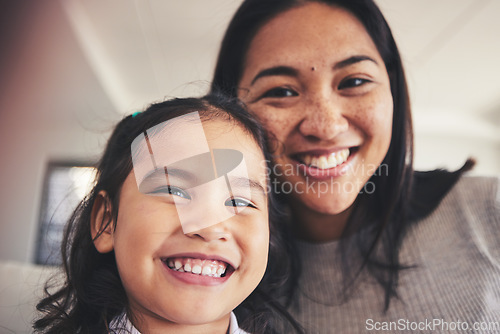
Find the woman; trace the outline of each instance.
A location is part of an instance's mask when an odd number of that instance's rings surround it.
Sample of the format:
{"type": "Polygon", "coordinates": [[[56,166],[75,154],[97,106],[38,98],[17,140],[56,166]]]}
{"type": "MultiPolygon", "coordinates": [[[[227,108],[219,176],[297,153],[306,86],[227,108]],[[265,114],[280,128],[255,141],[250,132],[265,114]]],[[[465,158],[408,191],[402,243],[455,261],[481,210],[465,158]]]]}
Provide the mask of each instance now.
{"type": "Polygon", "coordinates": [[[290,227],[295,236],[299,257],[291,257],[297,272],[291,276],[289,289],[290,309],[309,333],[355,333],[370,330],[446,330],[488,332],[487,323],[500,320],[500,255],[499,228],[498,179],[460,178],[474,164],[470,160],[457,172],[437,171],[422,173],[412,170],[413,138],[408,92],[400,57],[390,29],[378,8],[371,0],[302,1],[298,0],[251,0],[243,2],[231,21],[221,46],[212,88],[240,98],[263,123],[273,139],[274,173],[281,183],[274,190],[281,194],[289,209],[290,227]]]}

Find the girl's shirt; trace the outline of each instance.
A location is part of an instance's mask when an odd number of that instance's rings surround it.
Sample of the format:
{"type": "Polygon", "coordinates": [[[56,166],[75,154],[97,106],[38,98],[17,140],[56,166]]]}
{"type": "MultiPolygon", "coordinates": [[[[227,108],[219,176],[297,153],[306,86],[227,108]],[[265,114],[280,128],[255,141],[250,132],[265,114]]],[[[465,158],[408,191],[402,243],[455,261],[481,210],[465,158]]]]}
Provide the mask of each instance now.
{"type": "MultiPolygon", "coordinates": [[[[117,334],[141,334],[133,325],[125,314],[123,314],[113,320],[110,325],[110,333],[117,334]]],[[[241,329],[240,330],[235,314],[231,311],[230,318],[230,322],[229,329],[227,333],[232,334],[250,334],[241,329]]]]}

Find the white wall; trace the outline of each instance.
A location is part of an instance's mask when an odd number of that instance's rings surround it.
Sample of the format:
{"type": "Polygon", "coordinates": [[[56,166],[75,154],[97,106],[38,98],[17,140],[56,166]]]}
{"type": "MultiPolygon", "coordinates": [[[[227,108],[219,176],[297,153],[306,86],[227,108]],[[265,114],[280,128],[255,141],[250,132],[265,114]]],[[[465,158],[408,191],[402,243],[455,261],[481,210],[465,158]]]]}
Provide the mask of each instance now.
{"type": "Polygon", "coordinates": [[[45,168],[49,160],[78,161],[92,161],[96,159],[109,129],[119,116],[113,112],[112,107],[80,52],[57,2],[47,0],[43,6],[34,6],[23,15],[22,28],[18,33],[16,46],[9,49],[8,70],[1,79],[0,104],[0,260],[32,261],[38,227],[39,209],[45,168]]]}
{"type": "MultiPolygon", "coordinates": [[[[79,45],[59,1],[40,1],[40,5],[30,4],[29,10],[13,29],[17,29],[17,43],[6,49],[10,57],[2,67],[8,69],[0,78],[0,260],[13,260],[28,262],[32,260],[38,229],[39,211],[45,167],[50,160],[95,161],[100,153],[113,124],[122,117],[114,107],[94,73],[79,45]]],[[[500,174],[500,144],[497,140],[482,136],[475,132],[462,136],[460,132],[468,132],[468,126],[458,126],[461,130],[450,133],[446,129],[453,125],[431,116],[420,117],[427,110],[416,110],[416,167],[426,169],[441,167],[458,168],[468,156],[475,156],[479,161],[475,174],[500,174]],[[433,122],[437,129],[429,126],[433,122]]],[[[198,55],[204,61],[200,68],[185,72],[191,77],[184,79],[176,76],[171,86],[180,86],[193,80],[193,76],[198,75],[200,80],[207,80],[213,70],[209,67],[215,62],[215,53],[208,52],[198,55]]],[[[222,31],[225,24],[221,20],[216,31],[222,31]]],[[[180,62],[183,58],[181,50],[176,50],[180,62]]],[[[192,63],[198,63],[198,58],[192,57],[192,63]]],[[[203,37],[210,31],[203,31],[203,37]]]]}

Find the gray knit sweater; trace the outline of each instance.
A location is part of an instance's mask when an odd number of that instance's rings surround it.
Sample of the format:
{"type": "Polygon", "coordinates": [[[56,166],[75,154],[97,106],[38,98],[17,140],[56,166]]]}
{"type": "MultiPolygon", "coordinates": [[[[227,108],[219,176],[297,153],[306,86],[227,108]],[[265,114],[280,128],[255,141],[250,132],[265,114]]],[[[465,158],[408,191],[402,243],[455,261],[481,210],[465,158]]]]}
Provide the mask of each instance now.
{"type": "Polygon", "coordinates": [[[303,271],[294,303],[290,311],[309,333],[500,333],[500,194],[499,179],[463,177],[446,196],[434,212],[415,226],[404,240],[400,255],[401,264],[415,264],[416,268],[401,271],[398,290],[400,300],[392,299],[388,313],[383,313],[384,294],[382,288],[368,275],[364,275],[349,299],[342,303],[338,298],[341,279],[341,273],[338,262],[333,254],[337,254],[338,242],[319,244],[300,243],[299,247],[303,261],[303,271]]]}

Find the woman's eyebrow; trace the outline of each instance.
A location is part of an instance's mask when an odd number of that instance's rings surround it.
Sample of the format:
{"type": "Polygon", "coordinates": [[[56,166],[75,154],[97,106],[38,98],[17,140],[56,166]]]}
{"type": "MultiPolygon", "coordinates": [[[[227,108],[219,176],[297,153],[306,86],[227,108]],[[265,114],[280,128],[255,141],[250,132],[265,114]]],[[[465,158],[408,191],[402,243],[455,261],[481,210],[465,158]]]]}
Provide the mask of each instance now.
{"type": "Polygon", "coordinates": [[[334,71],[335,70],[341,69],[354,64],[364,61],[370,61],[378,65],[377,61],[376,61],[372,58],[368,56],[362,55],[355,55],[343,60],[336,63],[333,67],[334,71]]]}
{"type": "Polygon", "coordinates": [[[297,70],[291,67],[287,66],[275,66],[277,67],[273,67],[265,69],[259,72],[254,78],[251,83],[252,86],[259,78],[261,78],[267,76],[277,76],[281,75],[288,76],[297,76],[298,72],[297,70]]]}
{"type": "MultiPolygon", "coordinates": [[[[287,66],[277,66],[275,67],[268,68],[259,72],[252,80],[251,85],[252,85],[259,79],[266,76],[278,76],[282,75],[287,76],[291,76],[293,77],[298,75],[298,70],[294,68],[287,66]]],[[[370,61],[378,65],[377,61],[372,58],[368,56],[362,55],[355,55],[343,60],[336,63],[333,68],[337,70],[362,61],[370,61]]]]}

